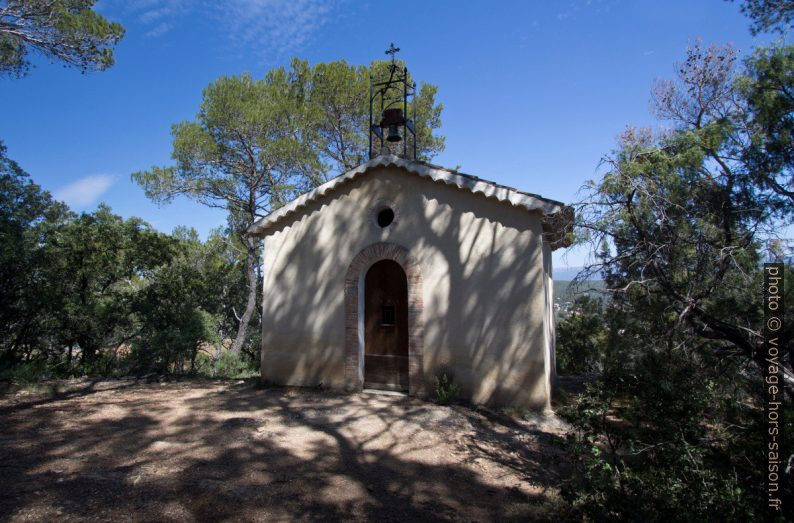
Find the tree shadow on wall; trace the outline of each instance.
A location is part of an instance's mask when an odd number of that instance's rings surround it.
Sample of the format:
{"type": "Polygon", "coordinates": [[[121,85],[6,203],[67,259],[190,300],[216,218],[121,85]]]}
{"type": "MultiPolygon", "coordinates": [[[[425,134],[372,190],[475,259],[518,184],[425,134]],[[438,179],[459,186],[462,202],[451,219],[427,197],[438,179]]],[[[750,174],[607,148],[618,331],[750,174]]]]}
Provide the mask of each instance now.
{"type": "Polygon", "coordinates": [[[344,360],[344,280],[349,264],[361,249],[375,242],[390,242],[408,247],[412,256],[419,260],[424,282],[424,367],[438,370],[452,366],[449,355],[440,354],[438,348],[454,350],[459,380],[477,402],[499,404],[526,403],[527,389],[544,387],[543,343],[544,333],[543,319],[532,315],[544,298],[544,283],[541,228],[535,217],[501,203],[427,180],[422,193],[403,192],[398,204],[403,210],[394,225],[379,232],[358,203],[332,206],[366,187],[367,177],[353,181],[328,196],[313,202],[279,226],[297,242],[294,248],[281,243],[275,256],[284,260],[275,278],[267,281],[264,324],[276,327],[264,334],[266,348],[279,354],[265,363],[284,383],[327,384],[329,369],[343,370],[344,360]],[[428,271],[429,258],[440,265],[428,271]],[[460,205],[454,205],[453,195],[462,199],[460,205]],[[321,224],[321,235],[316,229],[321,224]]]}

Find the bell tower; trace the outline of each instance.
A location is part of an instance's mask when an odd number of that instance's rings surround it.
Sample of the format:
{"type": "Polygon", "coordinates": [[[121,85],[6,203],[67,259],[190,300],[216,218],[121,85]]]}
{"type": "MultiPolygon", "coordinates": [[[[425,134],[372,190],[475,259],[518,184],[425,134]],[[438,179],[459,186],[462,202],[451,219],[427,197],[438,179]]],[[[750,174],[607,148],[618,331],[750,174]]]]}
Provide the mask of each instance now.
{"type": "Polygon", "coordinates": [[[391,62],[388,67],[388,79],[376,81],[370,76],[369,115],[369,159],[385,152],[400,155],[405,158],[416,159],[417,148],[416,137],[416,106],[415,101],[416,83],[408,80],[408,71],[406,67],[401,67],[397,64],[395,56],[401,50],[392,43],[385,53],[391,56],[391,62]],[[412,118],[408,117],[409,99],[411,104],[412,118]]]}

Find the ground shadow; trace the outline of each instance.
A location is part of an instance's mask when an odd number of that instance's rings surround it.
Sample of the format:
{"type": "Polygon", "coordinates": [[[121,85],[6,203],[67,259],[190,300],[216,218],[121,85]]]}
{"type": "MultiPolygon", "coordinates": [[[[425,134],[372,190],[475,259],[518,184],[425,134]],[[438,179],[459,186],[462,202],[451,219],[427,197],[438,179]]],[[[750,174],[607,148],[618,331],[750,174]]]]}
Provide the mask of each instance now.
{"type": "Polygon", "coordinates": [[[553,493],[562,475],[552,464],[554,434],[534,434],[519,422],[479,409],[442,407],[407,398],[361,394],[351,395],[279,388],[262,389],[243,382],[189,382],[105,387],[91,395],[75,395],[2,412],[4,429],[0,438],[0,520],[102,519],[169,520],[173,521],[308,519],[403,521],[423,520],[510,520],[553,517],[553,493]]]}

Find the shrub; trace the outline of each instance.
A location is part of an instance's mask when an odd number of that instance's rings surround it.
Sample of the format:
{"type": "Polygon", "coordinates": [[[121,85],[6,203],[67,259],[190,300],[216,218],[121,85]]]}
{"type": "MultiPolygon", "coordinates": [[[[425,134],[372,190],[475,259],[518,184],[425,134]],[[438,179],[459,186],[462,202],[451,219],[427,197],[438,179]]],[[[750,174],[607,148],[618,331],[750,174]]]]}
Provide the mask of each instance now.
{"type": "Polygon", "coordinates": [[[246,376],[254,370],[248,362],[238,353],[231,351],[227,351],[222,353],[219,359],[215,362],[214,369],[214,377],[230,378],[246,376]]]}
{"type": "Polygon", "coordinates": [[[92,360],[78,364],[73,370],[73,374],[77,376],[108,377],[123,375],[129,371],[128,366],[128,362],[125,358],[119,359],[111,352],[101,352],[95,356],[92,360]]]}
{"type": "Polygon", "coordinates": [[[601,370],[607,338],[607,332],[603,318],[601,301],[587,296],[580,296],[575,299],[571,310],[567,316],[559,322],[556,347],[556,359],[560,372],[564,374],[576,374],[601,370]]]}
{"type": "Polygon", "coordinates": [[[193,365],[193,372],[196,374],[206,376],[212,376],[214,372],[214,362],[212,356],[205,352],[199,351],[196,356],[193,365]]]}
{"type": "Polygon", "coordinates": [[[444,373],[440,376],[435,376],[435,399],[437,403],[444,405],[448,404],[456,398],[460,391],[460,387],[449,380],[446,373],[444,373]]]}
{"type": "Polygon", "coordinates": [[[7,381],[17,385],[30,385],[50,378],[52,374],[52,370],[45,360],[33,360],[35,361],[23,362],[18,363],[12,367],[4,370],[0,373],[0,381],[7,381]]]}
{"type": "Polygon", "coordinates": [[[680,521],[704,520],[751,521],[758,515],[761,481],[754,454],[760,447],[759,410],[747,402],[745,393],[709,372],[715,363],[692,352],[684,338],[668,344],[645,323],[628,327],[623,336],[611,340],[603,375],[576,398],[571,406],[561,409],[560,414],[575,428],[564,445],[574,471],[561,488],[562,496],[583,519],[593,520],[680,521]]]}

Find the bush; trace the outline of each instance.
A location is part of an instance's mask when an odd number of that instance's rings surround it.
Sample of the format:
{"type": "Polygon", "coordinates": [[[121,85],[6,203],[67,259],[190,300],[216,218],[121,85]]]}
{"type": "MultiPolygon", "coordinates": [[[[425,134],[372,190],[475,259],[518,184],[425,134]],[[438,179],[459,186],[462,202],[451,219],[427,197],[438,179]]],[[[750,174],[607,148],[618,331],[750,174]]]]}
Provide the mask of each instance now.
{"type": "Polygon", "coordinates": [[[214,361],[211,355],[205,352],[199,351],[196,356],[193,365],[193,372],[198,375],[207,376],[212,376],[214,372],[214,361]]]}
{"type": "Polygon", "coordinates": [[[36,360],[28,362],[21,362],[10,368],[3,370],[0,374],[0,381],[7,381],[16,385],[30,385],[52,377],[52,369],[45,360],[36,360]]]}
{"type": "Polygon", "coordinates": [[[559,413],[575,428],[564,445],[574,470],[562,487],[562,496],[583,519],[593,520],[680,521],[704,520],[751,521],[758,515],[762,491],[755,449],[761,448],[760,411],[747,401],[746,391],[710,373],[715,364],[690,350],[688,339],[675,339],[669,344],[647,324],[637,324],[621,330],[623,336],[611,338],[603,375],[559,413]]]}
{"type": "Polygon", "coordinates": [[[460,387],[449,380],[446,373],[442,373],[441,377],[437,376],[435,378],[435,401],[439,404],[446,405],[453,401],[458,395],[460,391],[460,387]]]}
{"type": "Polygon", "coordinates": [[[607,332],[603,318],[601,301],[587,296],[580,296],[575,299],[568,315],[559,323],[558,328],[556,348],[556,360],[561,374],[576,374],[601,370],[607,339],[607,332]]]}
{"type": "Polygon", "coordinates": [[[245,377],[249,377],[255,370],[250,362],[246,361],[242,355],[231,351],[227,351],[222,353],[219,359],[215,362],[213,375],[216,377],[226,378],[245,377]]]}
{"type": "Polygon", "coordinates": [[[76,376],[109,377],[124,375],[129,371],[129,362],[124,359],[119,359],[113,353],[105,352],[101,352],[95,356],[92,360],[78,364],[72,372],[76,376]]]}

